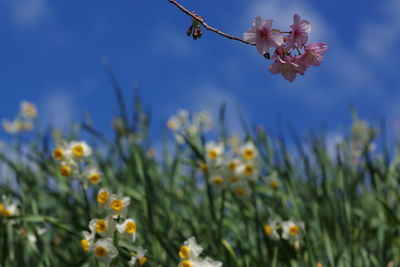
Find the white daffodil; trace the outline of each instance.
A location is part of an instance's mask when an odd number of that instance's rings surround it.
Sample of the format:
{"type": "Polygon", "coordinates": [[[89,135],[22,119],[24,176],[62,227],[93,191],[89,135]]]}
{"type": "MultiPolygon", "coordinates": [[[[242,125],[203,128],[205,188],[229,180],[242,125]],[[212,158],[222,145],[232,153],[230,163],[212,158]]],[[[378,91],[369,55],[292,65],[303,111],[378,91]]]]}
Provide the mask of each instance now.
{"type": "Polygon", "coordinates": [[[253,162],[249,162],[249,161],[240,165],[236,168],[236,175],[237,175],[244,178],[248,180],[256,180],[259,173],[259,171],[257,167],[253,162]]]}
{"type": "Polygon", "coordinates": [[[92,149],[86,142],[82,141],[73,141],[69,144],[70,150],[71,148],[73,158],[78,161],[81,161],[88,158],[92,153],[92,149]]]}
{"type": "Polygon", "coordinates": [[[122,218],[126,218],[127,214],[127,207],[129,206],[130,202],[130,197],[120,197],[114,194],[111,194],[110,199],[110,205],[112,213],[111,214],[114,218],[118,218],[120,215],[122,218]]]}
{"type": "Polygon", "coordinates": [[[206,160],[209,164],[214,166],[219,165],[221,164],[223,160],[222,157],[224,153],[224,147],[223,143],[216,143],[212,141],[207,143],[205,148],[206,150],[206,160]]]}
{"type": "Polygon", "coordinates": [[[62,176],[67,177],[78,177],[79,175],[79,167],[77,163],[75,161],[71,160],[64,160],[66,161],[61,161],[59,165],[59,172],[62,176]]]}
{"type": "Polygon", "coordinates": [[[227,182],[224,174],[223,174],[219,172],[214,172],[210,174],[210,182],[217,190],[221,190],[226,187],[227,182]]]}
{"type": "Polygon", "coordinates": [[[203,248],[199,245],[197,244],[196,239],[194,236],[192,236],[184,242],[184,244],[180,247],[179,252],[179,257],[183,260],[187,259],[192,261],[196,261],[203,250],[203,248]]]}
{"type": "Polygon", "coordinates": [[[98,193],[97,195],[98,211],[99,212],[104,212],[102,211],[110,206],[110,200],[111,192],[109,189],[105,188],[101,188],[98,193]]]}
{"type": "Polygon", "coordinates": [[[176,116],[172,116],[167,122],[167,126],[170,130],[174,131],[178,131],[179,130],[181,126],[181,122],[180,121],[176,116]]]}
{"type": "Polygon", "coordinates": [[[91,251],[93,251],[97,259],[98,259],[103,262],[106,266],[110,266],[109,265],[114,258],[118,255],[118,251],[116,247],[113,244],[113,239],[111,238],[101,238],[92,246],[91,251]]]}
{"type": "Polygon", "coordinates": [[[296,223],[290,220],[288,221],[286,221],[282,222],[282,238],[288,240],[297,240],[301,237],[303,229],[304,229],[304,224],[305,223],[301,222],[296,223]]]}
{"type": "Polygon", "coordinates": [[[207,131],[211,130],[213,126],[212,122],[212,118],[211,114],[207,111],[201,111],[197,113],[194,116],[193,120],[196,125],[200,125],[199,126],[202,130],[207,131]]]}
{"type": "Polygon", "coordinates": [[[2,124],[4,131],[10,134],[17,134],[23,131],[24,130],[23,121],[20,119],[15,119],[11,121],[7,120],[2,120],[2,124]]]}
{"type": "Polygon", "coordinates": [[[216,261],[213,260],[207,257],[205,259],[201,261],[199,266],[202,267],[220,267],[224,264],[222,262],[216,261]]]}
{"type": "Polygon", "coordinates": [[[0,203],[0,215],[7,217],[15,216],[19,214],[18,203],[16,200],[9,198],[4,195],[2,197],[2,203],[0,203]]]}
{"type": "Polygon", "coordinates": [[[63,140],[59,140],[56,147],[53,151],[53,158],[58,161],[71,161],[73,160],[72,156],[72,152],[67,142],[63,140]]]}
{"type": "Polygon", "coordinates": [[[142,266],[143,266],[148,259],[145,256],[145,255],[147,252],[147,250],[146,250],[141,247],[139,247],[136,253],[136,256],[132,256],[129,262],[128,261],[129,266],[134,266],[137,260],[138,262],[139,260],[139,265],[142,266]]]}
{"type": "Polygon", "coordinates": [[[36,105],[27,101],[22,101],[20,104],[20,115],[24,118],[29,119],[33,119],[37,117],[37,110],[36,105]]]}
{"type": "Polygon", "coordinates": [[[92,231],[90,232],[84,231],[83,234],[83,238],[80,243],[83,250],[83,251],[88,252],[89,252],[90,248],[93,244],[95,236],[96,231],[92,231]]]}
{"type": "Polygon", "coordinates": [[[94,219],[89,222],[89,229],[93,232],[95,232],[104,237],[113,237],[116,223],[110,215],[103,219],[94,219]]]}
{"type": "Polygon", "coordinates": [[[119,224],[116,225],[118,232],[123,236],[121,237],[131,242],[134,242],[136,238],[136,224],[134,220],[128,218],[123,221],[123,223],[119,224]]]}
{"type": "Polygon", "coordinates": [[[253,142],[249,141],[248,141],[240,147],[239,151],[241,156],[244,160],[248,161],[256,159],[258,155],[258,151],[253,142]]]}
{"type": "Polygon", "coordinates": [[[280,238],[280,237],[277,230],[278,229],[278,225],[276,221],[271,220],[266,224],[263,227],[263,231],[264,235],[270,238],[275,240],[279,240],[280,238]]]}
{"type": "Polygon", "coordinates": [[[84,173],[83,172],[83,177],[82,177],[85,184],[86,185],[95,185],[99,183],[102,179],[102,174],[97,167],[93,166],[88,166],[84,173]]]}
{"type": "Polygon", "coordinates": [[[280,185],[280,183],[278,179],[278,173],[275,171],[273,171],[269,176],[265,178],[265,182],[267,186],[268,187],[273,190],[277,190],[280,185]]]}
{"type": "Polygon", "coordinates": [[[190,260],[188,259],[184,259],[183,261],[182,259],[178,266],[179,267],[203,267],[203,262],[199,259],[190,260]]]}
{"type": "Polygon", "coordinates": [[[181,109],[177,111],[177,117],[182,124],[183,122],[183,124],[187,122],[189,118],[189,112],[187,110],[181,109]]]}
{"type": "Polygon", "coordinates": [[[232,185],[232,190],[234,194],[238,197],[243,198],[249,196],[251,192],[251,190],[247,182],[241,181],[238,182],[233,184],[232,185]]]}

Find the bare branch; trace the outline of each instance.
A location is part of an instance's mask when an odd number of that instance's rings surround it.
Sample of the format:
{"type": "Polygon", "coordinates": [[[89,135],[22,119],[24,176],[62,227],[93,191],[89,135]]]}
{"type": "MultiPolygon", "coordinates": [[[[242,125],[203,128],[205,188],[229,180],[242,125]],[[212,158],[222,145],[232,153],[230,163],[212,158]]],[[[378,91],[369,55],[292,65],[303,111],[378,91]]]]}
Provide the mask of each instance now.
{"type": "Polygon", "coordinates": [[[191,17],[195,20],[199,22],[204,28],[208,30],[216,33],[227,38],[232,40],[236,40],[250,45],[256,45],[245,40],[228,34],[227,34],[213,27],[209,26],[201,16],[192,11],[192,12],[180,4],[175,0],[167,0],[171,3],[176,6],[183,12],[191,17]]]}

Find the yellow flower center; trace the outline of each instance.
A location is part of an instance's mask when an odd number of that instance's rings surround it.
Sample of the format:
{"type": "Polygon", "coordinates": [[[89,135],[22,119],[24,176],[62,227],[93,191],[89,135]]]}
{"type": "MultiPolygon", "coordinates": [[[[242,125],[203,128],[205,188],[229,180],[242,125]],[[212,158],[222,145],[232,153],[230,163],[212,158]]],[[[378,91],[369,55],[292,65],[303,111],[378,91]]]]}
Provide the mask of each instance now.
{"type": "Polygon", "coordinates": [[[240,187],[236,189],[235,192],[238,196],[244,196],[246,194],[246,190],[247,189],[243,188],[240,187]]]}
{"type": "Polygon", "coordinates": [[[83,146],[81,145],[77,145],[75,146],[74,146],[73,150],[73,154],[77,157],[82,157],[84,152],[83,146]]]}
{"type": "Polygon", "coordinates": [[[230,179],[231,182],[235,183],[240,179],[236,176],[231,176],[230,179]]]}
{"type": "Polygon", "coordinates": [[[238,164],[234,161],[233,161],[229,163],[229,169],[232,171],[234,171],[237,167],[238,164]]]}
{"type": "Polygon", "coordinates": [[[37,115],[37,111],[35,107],[33,105],[29,104],[25,106],[23,112],[27,117],[31,118],[35,118],[37,115]]]}
{"type": "Polygon", "coordinates": [[[191,267],[192,265],[189,260],[185,260],[181,262],[181,267],[191,267]]]}
{"type": "Polygon", "coordinates": [[[96,221],[95,227],[97,232],[102,233],[107,230],[107,223],[104,221],[106,220],[100,219],[96,221]]]}
{"type": "Polygon", "coordinates": [[[97,202],[103,204],[105,204],[108,200],[109,196],[108,192],[104,191],[102,192],[100,192],[97,197],[97,202]]]}
{"type": "Polygon", "coordinates": [[[97,173],[92,173],[91,175],[90,173],[89,180],[92,184],[96,184],[98,183],[100,179],[100,175],[97,173]]]}
{"type": "Polygon", "coordinates": [[[84,239],[82,239],[81,242],[81,246],[84,251],[87,252],[89,251],[89,244],[88,240],[84,239]]]}
{"type": "Polygon", "coordinates": [[[96,246],[95,254],[99,257],[103,257],[107,254],[107,250],[103,247],[102,246],[98,246],[97,248],[96,246]]]}
{"type": "Polygon", "coordinates": [[[207,172],[207,165],[203,163],[201,163],[199,167],[201,171],[205,172],[206,170],[207,172]]]}
{"type": "Polygon", "coordinates": [[[128,234],[132,234],[132,233],[136,232],[136,223],[131,221],[130,221],[126,223],[126,225],[125,229],[128,234]]]}
{"type": "Polygon", "coordinates": [[[270,236],[272,233],[273,232],[271,227],[269,227],[271,226],[267,224],[263,226],[263,231],[266,236],[270,236]]]}
{"type": "Polygon", "coordinates": [[[57,160],[61,160],[63,157],[64,153],[63,149],[59,148],[55,148],[57,149],[54,149],[53,153],[53,157],[57,160]]]}
{"type": "Polygon", "coordinates": [[[111,206],[112,209],[116,211],[120,211],[123,207],[123,202],[121,200],[117,199],[115,200],[113,200],[111,206]]]}
{"type": "Polygon", "coordinates": [[[142,266],[143,266],[148,259],[147,257],[141,257],[139,260],[139,265],[142,266]]]}
{"type": "Polygon", "coordinates": [[[209,150],[208,153],[208,157],[213,160],[214,160],[218,157],[218,153],[216,149],[214,148],[213,148],[209,150]]]}
{"type": "Polygon", "coordinates": [[[10,217],[12,214],[10,210],[8,209],[4,209],[3,214],[5,217],[10,217]]]}
{"type": "Polygon", "coordinates": [[[184,245],[185,246],[181,246],[179,252],[179,254],[180,258],[184,259],[189,257],[190,251],[189,247],[184,245]]]}
{"type": "Polygon", "coordinates": [[[294,225],[289,228],[289,233],[290,235],[294,236],[298,234],[300,230],[298,226],[294,225]]]}
{"type": "Polygon", "coordinates": [[[221,185],[223,184],[223,180],[221,176],[217,176],[213,177],[213,183],[216,185],[221,185]]]}
{"type": "Polygon", "coordinates": [[[246,149],[243,153],[243,157],[247,160],[249,160],[253,158],[254,156],[254,151],[251,149],[246,149]]]}
{"type": "Polygon", "coordinates": [[[5,209],[3,204],[0,204],[0,214],[3,214],[5,209]]]}
{"type": "Polygon", "coordinates": [[[245,166],[244,173],[247,175],[252,175],[254,172],[254,166],[250,164],[249,164],[245,166]]]}
{"type": "Polygon", "coordinates": [[[72,171],[70,167],[65,165],[62,165],[60,168],[60,174],[65,177],[66,177],[70,176],[72,171]]]}
{"type": "Polygon", "coordinates": [[[270,185],[270,188],[275,190],[276,189],[277,189],[279,185],[277,181],[271,181],[269,185],[270,185]]]}

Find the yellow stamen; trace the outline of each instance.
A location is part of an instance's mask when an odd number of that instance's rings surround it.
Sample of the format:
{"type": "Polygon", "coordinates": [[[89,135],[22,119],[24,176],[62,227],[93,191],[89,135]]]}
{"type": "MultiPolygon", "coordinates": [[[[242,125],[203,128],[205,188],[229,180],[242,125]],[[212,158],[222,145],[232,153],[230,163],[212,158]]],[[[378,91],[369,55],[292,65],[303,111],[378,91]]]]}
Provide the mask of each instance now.
{"type": "Polygon", "coordinates": [[[53,157],[57,160],[61,160],[63,158],[64,154],[64,153],[63,149],[59,148],[55,148],[57,149],[54,149],[53,153],[53,157]]]}
{"type": "Polygon", "coordinates": [[[249,160],[253,158],[254,156],[254,151],[251,149],[246,149],[243,154],[243,157],[247,160],[249,160]]]}
{"type": "Polygon", "coordinates": [[[189,247],[188,247],[184,245],[185,246],[181,246],[179,252],[179,254],[180,258],[184,259],[189,257],[190,251],[189,247]]]}
{"type": "Polygon", "coordinates": [[[89,244],[88,240],[84,239],[82,239],[81,242],[81,246],[84,251],[87,252],[89,251],[89,244]]]}
{"type": "Polygon", "coordinates": [[[290,235],[294,236],[298,234],[300,230],[298,226],[294,225],[289,228],[289,233],[290,235]]]}
{"type": "Polygon", "coordinates": [[[71,175],[72,171],[70,167],[65,165],[62,165],[60,168],[60,174],[65,177],[67,177],[71,175]]]}
{"type": "Polygon", "coordinates": [[[232,171],[234,171],[237,167],[238,164],[234,161],[233,161],[229,163],[229,169],[232,171]]]}
{"type": "Polygon", "coordinates": [[[107,223],[104,221],[106,220],[100,219],[96,221],[95,227],[97,232],[102,233],[106,231],[107,229],[107,223]]]}
{"type": "Polygon", "coordinates": [[[214,160],[218,157],[218,153],[216,149],[214,148],[213,148],[209,150],[208,153],[208,157],[213,160],[214,160]]]}
{"type": "Polygon", "coordinates": [[[275,190],[276,189],[277,189],[279,185],[277,181],[271,181],[269,185],[270,185],[270,188],[275,190]]]}
{"type": "Polygon", "coordinates": [[[143,266],[148,259],[147,257],[141,257],[139,260],[139,265],[142,266],[143,266]]]}
{"type": "Polygon", "coordinates": [[[245,166],[244,173],[247,175],[252,175],[254,172],[254,166],[250,164],[249,164],[245,166]]]}
{"type": "Polygon", "coordinates": [[[4,209],[3,214],[5,217],[9,217],[13,215],[12,214],[10,210],[8,209],[4,209]]]}
{"type": "Polygon", "coordinates": [[[132,233],[136,232],[136,226],[135,222],[130,221],[126,223],[126,225],[125,229],[128,234],[132,234],[132,233]]]}
{"type": "Polygon", "coordinates": [[[108,192],[104,191],[102,192],[100,192],[97,197],[97,202],[103,204],[105,204],[108,200],[109,196],[108,192]]]}
{"type": "Polygon", "coordinates": [[[216,185],[221,185],[223,184],[223,180],[221,176],[217,176],[213,177],[213,183],[216,185]]]}
{"type": "Polygon", "coordinates": [[[91,175],[90,173],[89,180],[92,184],[96,184],[98,183],[100,179],[100,175],[97,173],[92,173],[91,175]]]}
{"type": "Polygon", "coordinates": [[[121,200],[117,199],[115,200],[113,200],[111,204],[111,208],[116,211],[120,211],[123,207],[123,202],[121,200]]]}
{"type": "Polygon", "coordinates": [[[247,189],[243,188],[240,187],[236,189],[235,192],[238,196],[244,196],[246,194],[246,190],[247,189]]]}
{"type": "Polygon", "coordinates": [[[237,176],[231,176],[230,179],[231,182],[235,183],[240,180],[239,179],[237,176]]]}
{"type": "Polygon", "coordinates": [[[273,232],[271,227],[269,227],[271,226],[267,224],[263,226],[263,231],[266,236],[270,236],[272,233],[273,232]]]}
{"type": "Polygon", "coordinates": [[[73,150],[73,154],[77,157],[82,157],[84,152],[84,149],[82,145],[77,145],[75,146],[74,146],[73,150]]]}
{"type": "Polygon", "coordinates": [[[99,257],[103,257],[107,254],[107,250],[103,247],[102,246],[98,246],[97,248],[96,246],[95,254],[99,257]]]}
{"type": "Polygon", "coordinates": [[[192,265],[189,260],[185,260],[181,262],[181,267],[191,267],[192,265]]]}

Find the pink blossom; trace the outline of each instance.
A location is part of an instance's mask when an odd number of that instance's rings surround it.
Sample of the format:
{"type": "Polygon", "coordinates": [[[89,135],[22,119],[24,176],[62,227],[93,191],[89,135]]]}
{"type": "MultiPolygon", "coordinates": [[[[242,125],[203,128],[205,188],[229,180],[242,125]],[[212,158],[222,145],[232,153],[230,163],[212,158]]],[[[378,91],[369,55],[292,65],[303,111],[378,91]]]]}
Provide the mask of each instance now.
{"type": "Polygon", "coordinates": [[[283,42],[283,38],[279,32],[272,30],[272,25],[273,19],[263,20],[261,17],[257,16],[254,21],[252,27],[248,31],[244,33],[244,40],[256,45],[258,52],[263,56],[268,53],[271,47],[277,47],[281,46],[283,42]]]}
{"type": "Polygon", "coordinates": [[[293,57],[288,55],[283,59],[278,56],[272,58],[276,61],[268,67],[269,71],[273,74],[277,74],[280,73],[284,78],[290,82],[292,82],[296,77],[297,73],[301,74],[299,75],[304,75],[304,71],[307,69],[304,65],[300,64],[303,63],[299,60],[302,58],[297,56],[293,57]]]}
{"type": "Polygon", "coordinates": [[[307,66],[307,67],[311,65],[315,66],[319,66],[322,62],[324,59],[323,53],[324,54],[328,48],[327,44],[322,42],[320,43],[312,43],[308,44],[305,48],[305,52],[302,57],[303,65],[307,66]]]}
{"type": "Polygon", "coordinates": [[[308,34],[310,33],[311,29],[311,24],[306,20],[301,20],[300,16],[296,14],[293,17],[293,25],[290,26],[292,30],[288,38],[287,46],[290,50],[290,48],[301,48],[301,46],[307,43],[308,39],[308,34]]]}

